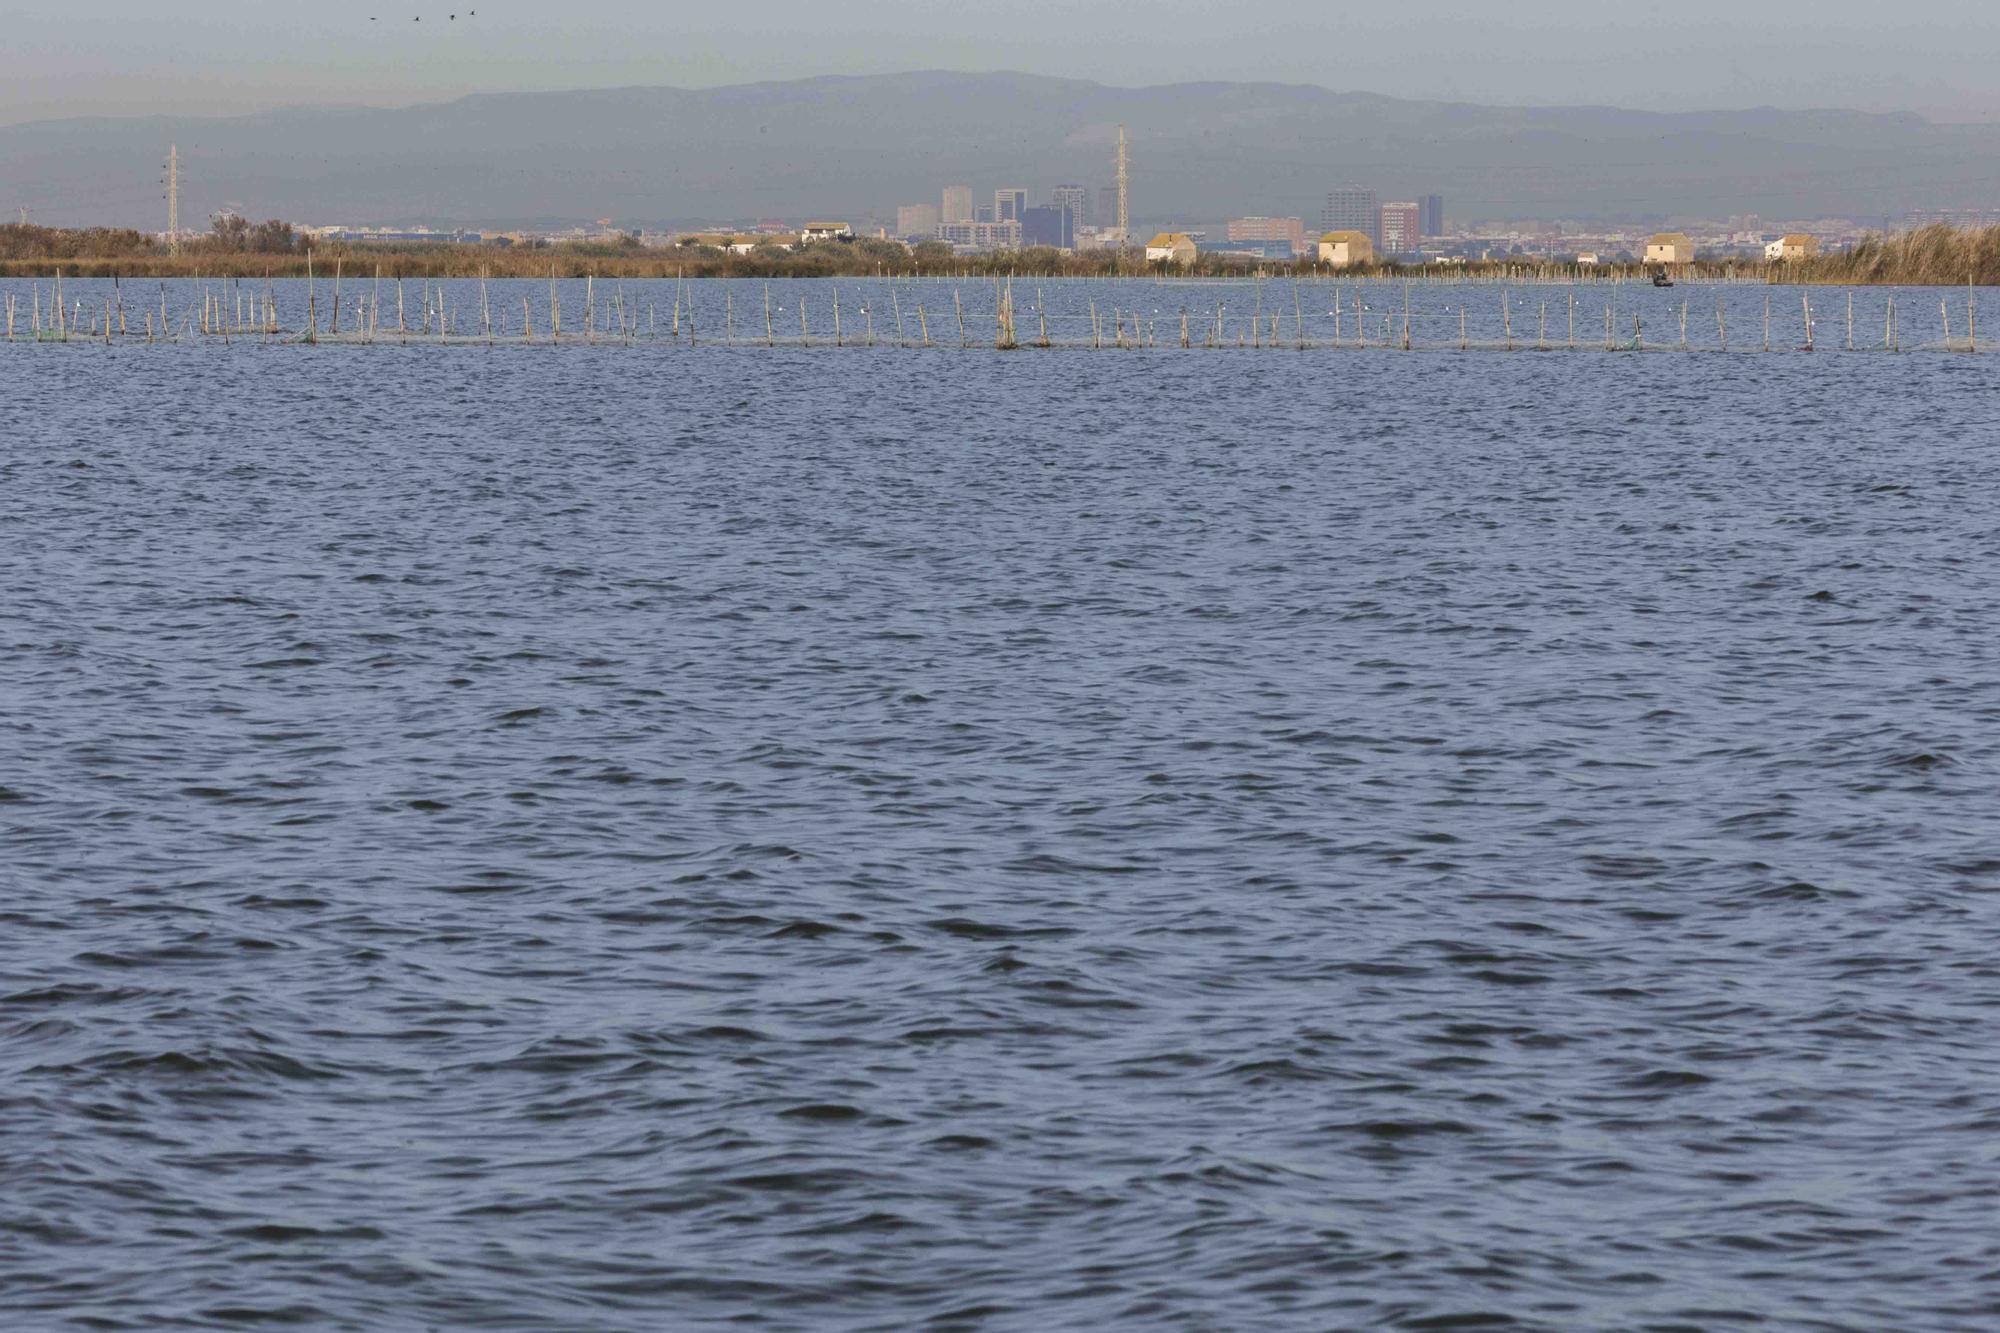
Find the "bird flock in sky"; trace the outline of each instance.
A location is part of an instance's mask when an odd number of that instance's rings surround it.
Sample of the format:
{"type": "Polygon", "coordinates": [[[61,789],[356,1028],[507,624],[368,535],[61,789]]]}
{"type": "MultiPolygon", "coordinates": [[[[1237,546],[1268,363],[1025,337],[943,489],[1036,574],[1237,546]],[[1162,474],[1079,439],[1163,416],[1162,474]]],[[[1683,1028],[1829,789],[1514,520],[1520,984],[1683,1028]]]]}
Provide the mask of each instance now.
{"type": "MultiPolygon", "coordinates": [[[[449,21],[455,22],[459,16],[457,13],[449,13],[447,17],[449,21]]],[[[478,11],[474,10],[468,10],[466,14],[467,18],[475,17],[478,11]]],[[[379,16],[369,16],[369,22],[379,22],[379,16]]],[[[417,16],[412,19],[413,22],[422,22],[421,16],[417,16]]]]}

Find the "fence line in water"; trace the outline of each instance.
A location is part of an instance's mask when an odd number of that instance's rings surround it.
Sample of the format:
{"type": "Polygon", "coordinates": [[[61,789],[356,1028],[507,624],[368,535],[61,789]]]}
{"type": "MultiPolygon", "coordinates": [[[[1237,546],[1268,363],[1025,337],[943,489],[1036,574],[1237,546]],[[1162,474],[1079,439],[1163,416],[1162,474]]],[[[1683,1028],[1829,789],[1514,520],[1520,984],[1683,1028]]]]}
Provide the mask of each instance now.
{"type": "Polygon", "coordinates": [[[1364,283],[1239,279],[1208,284],[1243,291],[1246,299],[1165,308],[1152,302],[1181,284],[1113,279],[1066,279],[1047,283],[921,278],[808,280],[827,295],[816,326],[808,291],[795,279],[774,299],[773,286],[723,281],[720,292],[675,280],[665,320],[655,299],[641,304],[623,283],[581,279],[580,315],[565,334],[563,283],[550,278],[543,322],[536,324],[538,297],[522,296],[516,321],[510,297],[496,307],[488,281],[478,278],[474,300],[428,279],[412,294],[405,282],[371,278],[350,299],[338,270],[324,302],[316,279],[305,279],[303,322],[287,318],[270,281],[198,280],[177,312],[162,281],[143,303],[127,303],[121,282],[81,297],[60,275],[4,297],[4,341],[455,345],[723,345],[735,347],[974,347],[1076,349],[1196,348],[1624,352],[1979,351],[1976,292],[1968,283],[1956,324],[1949,295],[1940,296],[1935,330],[1920,311],[1906,340],[1900,290],[1890,290],[1878,311],[1856,312],[1852,288],[1829,310],[1802,287],[1796,310],[1765,300],[1750,330],[1730,331],[1728,301],[1715,297],[1713,334],[1688,295],[1676,305],[1645,283],[1625,302],[1582,302],[1574,285],[1553,305],[1546,295],[1517,296],[1505,285],[1492,304],[1461,299],[1437,309],[1417,308],[1412,291],[1463,285],[1404,278],[1364,283]],[[1086,308],[1050,310],[1050,286],[1086,308]],[[762,298],[740,313],[735,297],[741,284],[762,298]],[[1133,309],[1130,300],[1147,292],[1151,309],[1133,309]],[[842,323],[842,285],[847,286],[849,319],[842,323]],[[949,288],[951,309],[944,311],[940,288],[949,288]]]}

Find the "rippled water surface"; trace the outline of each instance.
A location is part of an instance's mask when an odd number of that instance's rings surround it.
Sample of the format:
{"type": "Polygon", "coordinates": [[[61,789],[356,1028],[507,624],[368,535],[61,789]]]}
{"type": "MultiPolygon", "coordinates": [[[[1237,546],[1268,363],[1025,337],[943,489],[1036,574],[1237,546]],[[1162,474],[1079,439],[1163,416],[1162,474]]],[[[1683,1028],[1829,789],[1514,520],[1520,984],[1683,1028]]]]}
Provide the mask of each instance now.
{"type": "Polygon", "coordinates": [[[2000,1322],[2000,905],[1994,357],[1728,357],[621,347],[0,346],[0,1322],[11,1328],[225,1326],[650,1330],[735,1322],[781,1328],[1991,1328],[2000,1322]]]}

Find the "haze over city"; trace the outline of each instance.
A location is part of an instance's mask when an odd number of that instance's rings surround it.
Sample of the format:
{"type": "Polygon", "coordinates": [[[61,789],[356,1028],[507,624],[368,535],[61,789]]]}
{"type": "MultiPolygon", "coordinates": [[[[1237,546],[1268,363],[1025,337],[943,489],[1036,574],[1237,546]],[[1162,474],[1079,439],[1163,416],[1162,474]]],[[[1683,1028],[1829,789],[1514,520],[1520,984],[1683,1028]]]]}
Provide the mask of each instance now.
{"type": "Polygon", "coordinates": [[[1302,0],[1274,0],[1223,20],[1214,6],[1194,0],[1154,0],[1142,7],[1091,0],[1022,0],[1001,12],[886,0],[859,10],[788,0],[759,3],[753,24],[727,7],[655,6],[628,0],[579,0],[561,5],[378,0],[343,6],[277,6],[245,0],[202,0],[174,6],[110,0],[89,5],[86,25],[71,8],[37,7],[8,15],[9,78],[0,87],[0,124],[65,116],[240,113],[302,103],[399,105],[477,92],[670,84],[690,88],[826,74],[1011,69],[1125,85],[1204,80],[1299,82],[1413,98],[1515,105],[1613,105],[1662,111],[1770,106],[1909,111],[1952,122],[2000,117],[1989,61],[2000,40],[2000,11],[1968,0],[1919,0],[1891,7],[1854,0],[1763,5],[1697,0],[1658,9],[1567,0],[1498,7],[1465,0],[1418,0],[1395,6],[1331,7],[1302,0]]]}

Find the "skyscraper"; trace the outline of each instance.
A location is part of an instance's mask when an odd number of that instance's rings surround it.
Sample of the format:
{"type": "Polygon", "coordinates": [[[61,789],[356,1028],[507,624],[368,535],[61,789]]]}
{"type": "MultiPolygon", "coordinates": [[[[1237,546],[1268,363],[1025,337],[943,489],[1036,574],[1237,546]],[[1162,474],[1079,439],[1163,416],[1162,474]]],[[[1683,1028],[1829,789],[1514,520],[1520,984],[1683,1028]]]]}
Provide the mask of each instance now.
{"type": "Polygon", "coordinates": [[[1418,249],[1421,239],[1422,206],[1416,201],[1398,201],[1381,204],[1378,249],[1385,255],[1411,254],[1418,249]]]}
{"type": "Polygon", "coordinates": [[[996,190],[994,198],[994,221],[998,222],[1019,221],[1028,204],[1028,190],[1010,187],[996,190]]]}
{"type": "Polygon", "coordinates": [[[1096,193],[1094,216],[1096,225],[1102,228],[1116,227],[1117,217],[1117,187],[1114,181],[1101,187],[1096,193]]]}
{"type": "Polygon", "coordinates": [[[1065,250],[1074,248],[1074,215],[1064,203],[1025,209],[1022,215],[1022,239],[1024,244],[1032,246],[1051,246],[1065,250]]]}
{"type": "Polygon", "coordinates": [[[1343,186],[1329,192],[1320,219],[1321,233],[1342,230],[1358,231],[1367,236],[1379,251],[1381,245],[1381,224],[1379,199],[1376,191],[1356,186],[1343,186]]]}
{"type": "Polygon", "coordinates": [[[1421,197],[1422,214],[1421,225],[1422,235],[1427,238],[1441,237],[1444,233],[1443,198],[1441,194],[1429,194],[1421,197]]]}
{"type": "Polygon", "coordinates": [[[896,234],[900,237],[918,237],[929,238],[935,233],[940,221],[939,209],[935,206],[927,204],[900,205],[897,210],[896,234]]]}
{"type": "Polygon", "coordinates": [[[1051,192],[1051,205],[1058,207],[1067,207],[1071,213],[1073,222],[1079,225],[1087,223],[1089,219],[1089,191],[1083,186],[1066,184],[1056,186],[1051,192]]]}
{"type": "Polygon", "coordinates": [[[946,224],[972,221],[974,209],[972,189],[968,186],[952,185],[943,188],[940,221],[946,224]]]}

